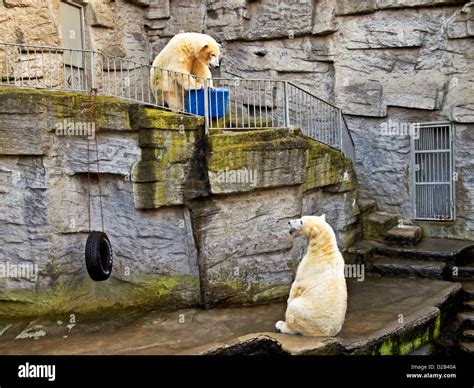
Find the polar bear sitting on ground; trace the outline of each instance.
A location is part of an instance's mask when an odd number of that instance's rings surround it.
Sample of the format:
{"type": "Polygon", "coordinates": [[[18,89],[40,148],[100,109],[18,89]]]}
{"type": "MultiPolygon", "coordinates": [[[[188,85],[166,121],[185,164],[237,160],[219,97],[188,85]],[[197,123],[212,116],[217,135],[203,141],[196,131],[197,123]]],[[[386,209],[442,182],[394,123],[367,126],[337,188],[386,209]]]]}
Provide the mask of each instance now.
{"type": "Polygon", "coordinates": [[[298,267],[295,279],[291,288],[286,311],[285,322],[279,320],[276,324],[276,328],[283,333],[292,334],[299,334],[311,336],[333,336],[339,333],[344,323],[347,305],[347,292],[344,274],[344,260],[338,248],[334,232],[329,224],[325,220],[325,215],[319,216],[305,216],[300,219],[289,221],[290,233],[299,232],[305,235],[309,240],[307,252],[298,267]]]}
{"type": "MultiPolygon", "coordinates": [[[[204,78],[211,78],[210,66],[218,67],[220,58],[220,45],[209,35],[198,33],[181,33],[174,36],[157,56],[153,62],[150,72],[150,86],[158,104],[164,105],[165,103],[171,110],[184,110],[183,106],[186,96],[186,91],[192,89],[199,89],[204,87],[204,78]]],[[[207,86],[213,87],[212,83],[207,86]]]]}

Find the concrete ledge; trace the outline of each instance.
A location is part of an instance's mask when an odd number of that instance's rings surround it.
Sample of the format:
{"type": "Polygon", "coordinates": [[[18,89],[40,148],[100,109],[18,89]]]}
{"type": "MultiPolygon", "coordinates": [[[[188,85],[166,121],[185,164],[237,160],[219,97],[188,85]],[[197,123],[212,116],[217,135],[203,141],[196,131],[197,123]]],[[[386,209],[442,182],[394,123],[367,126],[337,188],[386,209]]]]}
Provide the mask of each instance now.
{"type": "Polygon", "coordinates": [[[147,312],[134,310],[107,316],[89,316],[77,314],[77,325],[72,329],[68,329],[65,324],[59,324],[57,320],[66,321],[68,317],[42,318],[31,321],[11,321],[7,319],[0,320],[0,354],[227,354],[282,354],[305,355],[340,354],[370,354],[374,355],[407,354],[421,346],[435,341],[440,335],[453,299],[460,292],[461,284],[431,280],[392,279],[367,279],[363,282],[349,281],[349,304],[345,325],[337,337],[309,337],[280,334],[274,331],[274,322],[283,317],[287,305],[280,303],[248,307],[206,310],[192,309],[179,310],[167,313],[156,311],[147,312]],[[30,329],[31,338],[21,340],[15,339],[20,333],[27,333],[30,329]]]}

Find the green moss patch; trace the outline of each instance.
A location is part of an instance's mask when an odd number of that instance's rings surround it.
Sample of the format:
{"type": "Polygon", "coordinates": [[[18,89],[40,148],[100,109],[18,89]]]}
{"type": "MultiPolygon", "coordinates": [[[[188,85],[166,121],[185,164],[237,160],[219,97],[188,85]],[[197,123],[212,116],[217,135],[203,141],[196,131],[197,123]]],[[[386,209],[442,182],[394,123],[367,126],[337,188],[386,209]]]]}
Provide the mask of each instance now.
{"type": "Polygon", "coordinates": [[[36,292],[32,290],[3,290],[0,295],[0,317],[16,317],[54,315],[69,313],[94,313],[103,310],[125,308],[136,306],[147,306],[160,307],[172,310],[178,308],[199,305],[199,280],[186,275],[162,276],[143,275],[131,282],[127,282],[112,278],[104,282],[94,282],[88,278],[83,280],[80,284],[69,284],[61,283],[57,284],[51,289],[40,292],[36,292]]]}
{"type": "Polygon", "coordinates": [[[393,333],[373,347],[371,354],[376,355],[405,355],[410,353],[421,346],[428,344],[432,342],[439,337],[440,333],[441,321],[440,313],[437,316],[424,323],[421,323],[407,329],[400,333],[393,333]]]}

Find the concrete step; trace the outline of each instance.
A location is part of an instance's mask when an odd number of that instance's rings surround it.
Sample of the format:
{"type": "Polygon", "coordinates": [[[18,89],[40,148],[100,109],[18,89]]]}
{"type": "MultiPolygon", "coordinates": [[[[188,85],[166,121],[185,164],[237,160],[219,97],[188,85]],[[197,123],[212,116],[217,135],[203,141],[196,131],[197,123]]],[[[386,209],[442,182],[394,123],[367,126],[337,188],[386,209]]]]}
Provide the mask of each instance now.
{"type": "Polygon", "coordinates": [[[446,263],[439,261],[429,261],[423,260],[403,259],[390,257],[374,256],[371,263],[368,268],[368,272],[377,274],[382,276],[399,277],[419,277],[437,279],[442,279],[446,267],[446,263]]]}
{"type": "Polygon", "coordinates": [[[466,311],[458,313],[457,318],[462,324],[464,328],[474,328],[474,312],[472,311],[466,311]]]}
{"type": "Polygon", "coordinates": [[[375,252],[380,255],[389,256],[400,258],[404,257],[407,258],[433,260],[439,260],[448,261],[455,263],[474,247],[474,241],[439,238],[433,238],[425,237],[415,246],[404,246],[400,247],[396,246],[390,246],[386,244],[375,244],[375,252]]]}
{"type": "Polygon", "coordinates": [[[389,245],[402,246],[413,246],[417,244],[422,239],[423,235],[423,230],[417,226],[413,226],[408,225],[404,226],[397,226],[387,231],[385,235],[385,240],[389,245]]]}
{"type": "Polygon", "coordinates": [[[458,277],[460,278],[467,279],[471,279],[471,277],[474,281],[474,264],[468,264],[470,265],[460,266],[458,268],[458,277]]]}
{"type": "Polygon", "coordinates": [[[348,248],[347,252],[344,253],[344,258],[347,263],[351,263],[364,264],[372,257],[375,248],[373,243],[369,241],[365,240],[361,240],[356,243],[348,248]]]}
{"type": "Polygon", "coordinates": [[[463,341],[459,343],[459,346],[460,350],[466,353],[470,354],[474,354],[474,342],[464,341],[463,341]]]}
{"type": "Polygon", "coordinates": [[[473,341],[474,341],[474,329],[467,329],[463,331],[463,337],[468,340],[473,341]]]}
{"type": "Polygon", "coordinates": [[[464,305],[465,309],[465,310],[470,311],[474,311],[474,300],[468,300],[470,301],[465,301],[463,305],[464,305]]]}
{"type": "Polygon", "coordinates": [[[364,239],[372,240],[380,242],[384,242],[386,232],[397,225],[399,221],[399,215],[391,213],[377,211],[366,215],[363,219],[363,235],[364,239]]]}
{"type": "Polygon", "coordinates": [[[361,198],[357,201],[359,208],[359,210],[362,215],[365,215],[373,212],[377,210],[377,203],[375,199],[367,198],[361,198]]]}
{"type": "Polygon", "coordinates": [[[462,284],[462,289],[465,296],[465,299],[468,300],[474,299],[474,280],[472,281],[463,281],[462,284]]]}

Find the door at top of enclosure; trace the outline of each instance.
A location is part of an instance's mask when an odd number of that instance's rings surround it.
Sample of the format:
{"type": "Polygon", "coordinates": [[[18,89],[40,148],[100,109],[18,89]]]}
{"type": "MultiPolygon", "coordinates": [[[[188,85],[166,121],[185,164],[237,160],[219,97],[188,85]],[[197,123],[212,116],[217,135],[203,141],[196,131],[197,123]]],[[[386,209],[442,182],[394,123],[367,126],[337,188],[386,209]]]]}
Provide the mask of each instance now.
{"type": "Polygon", "coordinates": [[[62,41],[63,52],[64,76],[64,88],[71,90],[86,90],[88,82],[85,71],[86,67],[86,54],[84,51],[84,29],[83,8],[79,5],[69,1],[62,1],[60,4],[60,14],[62,41]]]}
{"type": "Polygon", "coordinates": [[[415,124],[412,136],[412,158],[413,208],[414,218],[420,220],[445,221],[453,220],[455,216],[454,196],[453,137],[453,126],[449,123],[428,123],[424,124],[415,124]]]}

